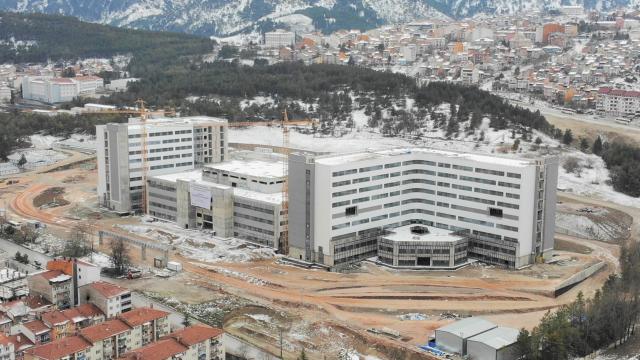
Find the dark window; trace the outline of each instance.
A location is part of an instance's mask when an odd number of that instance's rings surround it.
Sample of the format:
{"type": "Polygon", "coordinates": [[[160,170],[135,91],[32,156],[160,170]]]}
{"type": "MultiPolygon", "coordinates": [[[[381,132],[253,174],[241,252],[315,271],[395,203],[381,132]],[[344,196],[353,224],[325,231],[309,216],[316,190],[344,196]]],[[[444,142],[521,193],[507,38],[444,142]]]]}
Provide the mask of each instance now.
{"type": "Polygon", "coordinates": [[[494,217],[498,217],[502,218],[503,216],[503,210],[498,208],[489,208],[489,215],[494,217]]]}
{"type": "Polygon", "coordinates": [[[345,215],[348,216],[355,216],[357,213],[357,206],[353,206],[345,208],[345,215]]]}

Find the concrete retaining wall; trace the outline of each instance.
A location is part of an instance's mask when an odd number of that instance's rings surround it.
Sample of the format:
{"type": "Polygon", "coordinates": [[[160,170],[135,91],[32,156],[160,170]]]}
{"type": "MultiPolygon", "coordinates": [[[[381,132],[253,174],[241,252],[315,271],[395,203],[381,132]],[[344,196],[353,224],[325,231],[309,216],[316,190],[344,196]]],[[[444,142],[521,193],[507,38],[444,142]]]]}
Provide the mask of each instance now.
{"type": "Polygon", "coordinates": [[[573,275],[555,287],[554,296],[558,296],[569,290],[574,286],[590,277],[605,267],[606,263],[601,261],[573,275]]]}

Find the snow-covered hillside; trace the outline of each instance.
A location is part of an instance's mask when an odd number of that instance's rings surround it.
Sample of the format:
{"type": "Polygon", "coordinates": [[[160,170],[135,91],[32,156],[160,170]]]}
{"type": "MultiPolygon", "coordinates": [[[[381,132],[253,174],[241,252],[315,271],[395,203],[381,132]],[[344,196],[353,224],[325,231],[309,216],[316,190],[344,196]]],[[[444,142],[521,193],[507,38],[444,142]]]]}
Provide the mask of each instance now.
{"type": "Polygon", "coordinates": [[[386,23],[395,23],[434,17],[467,17],[482,13],[514,14],[527,10],[556,8],[561,4],[579,4],[600,10],[616,8],[620,6],[640,4],[640,0],[431,0],[55,0],[0,0],[0,10],[27,12],[39,12],[75,16],[87,21],[145,29],[177,31],[205,35],[226,36],[238,33],[272,28],[274,23],[300,22],[300,17],[291,17],[292,14],[302,14],[311,19],[311,24],[318,30],[327,31],[352,28],[367,29],[386,23]]]}

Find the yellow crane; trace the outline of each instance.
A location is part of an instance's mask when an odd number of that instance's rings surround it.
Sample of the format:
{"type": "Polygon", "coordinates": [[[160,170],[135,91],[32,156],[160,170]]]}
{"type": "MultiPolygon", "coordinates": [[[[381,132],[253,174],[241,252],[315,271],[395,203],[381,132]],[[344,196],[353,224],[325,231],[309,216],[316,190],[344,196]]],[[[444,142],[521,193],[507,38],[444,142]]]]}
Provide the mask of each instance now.
{"type": "Polygon", "coordinates": [[[286,217],[287,221],[281,230],[279,245],[279,250],[282,254],[287,255],[289,251],[288,224],[289,187],[288,176],[288,163],[290,151],[290,127],[303,126],[313,126],[319,123],[315,120],[306,119],[302,120],[289,120],[286,108],[283,113],[282,120],[247,122],[232,122],[228,124],[229,127],[274,126],[280,126],[282,131],[282,146],[281,153],[283,156],[283,172],[284,180],[282,186],[282,212],[286,217]]]}

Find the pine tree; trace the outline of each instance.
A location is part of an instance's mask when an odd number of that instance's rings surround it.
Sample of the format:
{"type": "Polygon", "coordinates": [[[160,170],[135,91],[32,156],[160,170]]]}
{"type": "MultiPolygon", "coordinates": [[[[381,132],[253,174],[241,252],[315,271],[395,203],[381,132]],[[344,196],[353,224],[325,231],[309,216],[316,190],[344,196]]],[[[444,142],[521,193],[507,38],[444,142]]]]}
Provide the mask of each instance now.
{"type": "Polygon", "coordinates": [[[587,152],[587,151],[589,148],[589,144],[586,138],[581,138],[580,141],[580,150],[583,152],[587,152]]]}
{"type": "Polygon", "coordinates": [[[603,149],[603,145],[602,140],[600,136],[597,136],[592,146],[592,153],[599,156],[602,154],[603,149]]]}
{"type": "Polygon", "coordinates": [[[573,141],[573,135],[571,129],[566,129],[563,136],[562,140],[565,145],[570,145],[573,141]]]}
{"type": "Polygon", "coordinates": [[[23,153],[17,163],[18,167],[21,168],[27,163],[27,160],[24,153],[23,153]]]}

